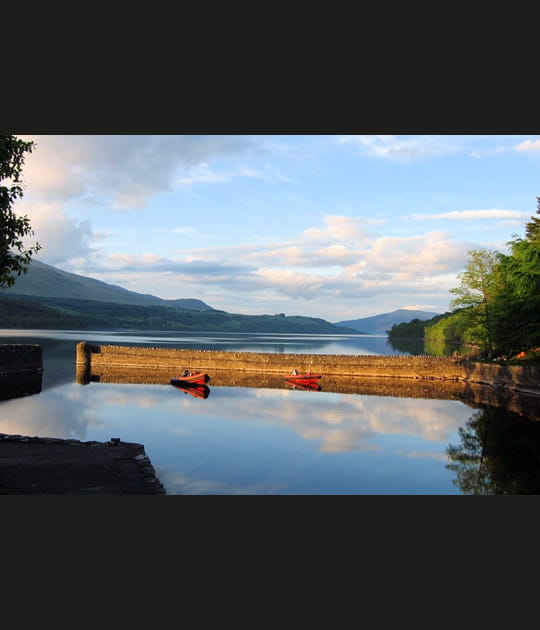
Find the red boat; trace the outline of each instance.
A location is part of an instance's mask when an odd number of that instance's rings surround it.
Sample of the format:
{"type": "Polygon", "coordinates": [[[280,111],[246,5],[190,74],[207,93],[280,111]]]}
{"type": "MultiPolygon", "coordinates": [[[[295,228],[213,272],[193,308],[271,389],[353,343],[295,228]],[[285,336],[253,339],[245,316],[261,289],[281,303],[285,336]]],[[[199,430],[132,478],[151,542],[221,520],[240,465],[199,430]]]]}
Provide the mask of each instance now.
{"type": "Polygon", "coordinates": [[[311,391],[321,391],[321,387],[319,383],[318,384],[314,378],[309,381],[299,381],[292,379],[285,378],[286,384],[290,386],[294,389],[297,389],[311,391]]]}
{"type": "Polygon", "coordinates": [[[210,395],[210,390],[208,386],[204,384],[187,384],[183,387],[179,385],[173,384],[174,387],[182,391],[186,394],[189,394],[197,398],[205,399],[210,395]]]}
{"type": "Polygon", "coordinates": [[[286,380],[300,384],[308,384],[306,385],[312,384],[321,379],[322,375],[320,374],[315,374],[310,372],[306,373],[296,373],[292,372],[294,373],[289,374],[284,377],[286,380]]]}
{"type": "Polygon", "coordinates": [[[182,376],[179,376],[170,380],[171,385],[180,385],[180,386],[192,384],[204,384],[209,382],[210,378],[208,374],[203,372],[196,372],[190,373],[186,370],[182,376]]]}

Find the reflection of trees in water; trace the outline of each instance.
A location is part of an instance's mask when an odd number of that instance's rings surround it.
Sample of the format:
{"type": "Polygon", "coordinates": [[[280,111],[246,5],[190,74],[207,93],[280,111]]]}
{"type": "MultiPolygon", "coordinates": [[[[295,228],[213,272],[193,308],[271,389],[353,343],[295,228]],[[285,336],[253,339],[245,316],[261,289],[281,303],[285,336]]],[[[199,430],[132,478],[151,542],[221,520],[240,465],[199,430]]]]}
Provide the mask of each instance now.
{"type": "Polygon", "coordinates": [[[426,339],[410,338],[392,338],[388,337],[389,345],[395,350],[413,355],[447,356],[451,356],[456,351],[461,354],[465,354],[471,351],[471,347],[466,347],[459,344],[446,343],[442,341],[426,339]]]}
{"type": "Polygon", "coordinates": [[[448,469],[454,471],[458,477],[452,482],[465,494],[483,495],[502,494],[540,494],[540,423],[499,408],[487,407],[474,413],[466,425],[458,430],[461,441],[460,445],[449,445],[447,452],[449,458],[453,463],[447,465],[448,469]]]}
{"type": "Polygon", "coordinates": [[[422,339],[406,338],[390,338],[389,336],[388,341],[389,345],[395,350],[413,355],[419,355],[424,354],[424,342],[422,339]]]}

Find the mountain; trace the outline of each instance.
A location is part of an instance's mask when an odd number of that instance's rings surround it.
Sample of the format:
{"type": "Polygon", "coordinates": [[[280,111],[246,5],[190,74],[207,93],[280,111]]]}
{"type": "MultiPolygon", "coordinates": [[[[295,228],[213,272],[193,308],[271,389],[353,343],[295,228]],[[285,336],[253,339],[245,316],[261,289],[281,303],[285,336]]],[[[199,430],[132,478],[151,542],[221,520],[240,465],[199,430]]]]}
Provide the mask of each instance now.
{"type": "Polygon", "coordinates": [[[430,319],[440,313],[406,309],[399,309],[391,312],[369,317],[352,320],[341,321],[334,324],[352,328],[365,334],[385,334],[395,324],[412,321],[413,319],[426,320],[430,319]]]}
{"type": "Polygon", "coordinates": [[[111,303],[144,306],[171,306],[182,310],[199,311],[214,309],[200,300],[191,298],[167,300],[148,294],[142,294],[125,289],[119,286],[106,283],[98,280],[64,271],[35,259],[31,263],[27,273],[17,277],[13,286],[0,291],[0,295],[15,296],[22,296],[88,300],[111,303]]]}
{"type": "Polygon", "coordinates": [[[349,334],[358,332],[350,328],[336,325],[320,318],[278,315],[240,315],[214,309],[198,299],[181,299],[165,300],[152,295],[133,292],[118,286],[64,271],[33,259],[27,273],[18,277],[12,287],[0,290],[0,328],[20,328],[82,330],[178,330],[237,332],[263,332],[314,334],[349,334]]]}
{"type": "Polygon", "coordinates": [[[337,326],[321,319],[301,316],[269,315],[251,315],[231,314],[220,310],[210,309],[202,311],[184,310],[170,306],[123,304],[91,300],[48,297],[24,296],[3,296],[0,292],[0,328],[35,329],[97,330],[195,331],[275,333],[320,334],[350,334],[356,332],[351,329],[337,326]]]}

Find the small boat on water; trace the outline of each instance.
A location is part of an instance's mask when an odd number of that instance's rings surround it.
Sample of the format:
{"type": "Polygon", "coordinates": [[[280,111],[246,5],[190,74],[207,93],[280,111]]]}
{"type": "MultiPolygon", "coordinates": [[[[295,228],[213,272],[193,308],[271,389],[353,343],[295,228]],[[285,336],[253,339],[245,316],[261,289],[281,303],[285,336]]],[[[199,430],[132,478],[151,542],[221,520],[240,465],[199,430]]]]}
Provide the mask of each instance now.
{"type": "Polygon", "coordinates": [[[309,372],[307,373],[299,373],[294,370],[291,374],[285,375],[285,379],[289,381],[299,383],[310,384],[314,383],[322,378],[322,375],[309,372]]]}
{"type": "Polygon", "coordinates": [[[195,397],[201,399],[207,399],[210,393],[210,388],[205,384],[189,384],[185,383],[184,386],[178,385],[171,382],[176,389],[178,389],[186,394],[189,394],[195,397]]]}
{"type": "Polygon", "coordinates": [[[292,389],[297,389],[309,391],[321,391],[321,387],[319,383],[314,379],[302,381],[298,381],[293,379],[286,378],[285,381],[286,384],[292,387],[292,389]]]}
{"type": "Polygon", "coordinates": [[[203,372],[195,372],[191,373],[186,369],[182,375],[171,379],[170,382],[171,385],[178,385],[182,386],[186,384],[204,384],[209,382],[210,378],[208,374],[203,372]]]}

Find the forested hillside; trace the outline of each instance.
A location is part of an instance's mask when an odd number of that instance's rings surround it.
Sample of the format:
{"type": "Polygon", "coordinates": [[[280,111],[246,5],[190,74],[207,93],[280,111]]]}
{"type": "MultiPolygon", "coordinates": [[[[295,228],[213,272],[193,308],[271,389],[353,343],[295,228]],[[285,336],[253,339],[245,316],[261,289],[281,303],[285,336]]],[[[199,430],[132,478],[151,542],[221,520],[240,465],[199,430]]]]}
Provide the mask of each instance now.
{"type": "Polygon", "coordinates": [[[276,315],[249,315],[233,314],[213,309],[201,311],[182,310],[169,306],[145,306],[102,302],[100,301],[53,298],[8,297],[0,295],[0,328],[72,329],[81,330],[179,330],[237,332],[271,332],[315,334],[332,333],[336,334],[355,333],[356,331],[335,325],[322,319],[309,317],[276,315]]]}

